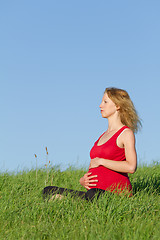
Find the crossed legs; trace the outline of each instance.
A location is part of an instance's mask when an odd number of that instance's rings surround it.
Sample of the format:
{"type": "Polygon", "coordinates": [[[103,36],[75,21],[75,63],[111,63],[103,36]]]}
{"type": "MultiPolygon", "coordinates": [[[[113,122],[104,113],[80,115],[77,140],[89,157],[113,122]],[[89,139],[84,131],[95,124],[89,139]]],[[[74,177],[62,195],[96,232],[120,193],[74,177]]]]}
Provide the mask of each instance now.
{"type": "Polygon", "coordinates": [[[57,187],[55,186],[48,186],[43,189],[43,197],[45,198],[49,196],[51,196],[51,198],[50,200],[54,198],[60,198],[60,200],[63,196],[64,195],[62,194],[67,195],[68,193],[76,197],[81,197],[79,198],[84,199],[92,201],[95,197],[100,198],[98,197],[106,191],[101,189],[95,188],[93,188],[87,191],[88,192],[82,191],[77,191],[70,189],[57,187]]]}

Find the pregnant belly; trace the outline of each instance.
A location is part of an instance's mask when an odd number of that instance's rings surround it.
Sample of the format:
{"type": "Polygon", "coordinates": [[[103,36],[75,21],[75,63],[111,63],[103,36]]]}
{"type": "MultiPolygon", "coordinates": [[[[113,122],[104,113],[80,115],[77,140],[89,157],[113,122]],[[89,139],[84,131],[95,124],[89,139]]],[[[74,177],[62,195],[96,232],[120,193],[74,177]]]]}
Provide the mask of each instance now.
{"type": "Polygon", "coordinates": [[[96,175],[97,175],[97,178],[93,178],[93,179],[97,179],[98,181],[96,184],[98,185],[90,188],[98,188],[102,189],[107,190],[107,189],[112,191],[116,188],[118,188],[122,190],[126,188],[130,189],[132,188],[127,174],[126,173],[122,173],[116,172],[102,166],[98,166],[100,167],[89,169],[89,171],[87,172],[92,173],[91,176],[96,175]]]}

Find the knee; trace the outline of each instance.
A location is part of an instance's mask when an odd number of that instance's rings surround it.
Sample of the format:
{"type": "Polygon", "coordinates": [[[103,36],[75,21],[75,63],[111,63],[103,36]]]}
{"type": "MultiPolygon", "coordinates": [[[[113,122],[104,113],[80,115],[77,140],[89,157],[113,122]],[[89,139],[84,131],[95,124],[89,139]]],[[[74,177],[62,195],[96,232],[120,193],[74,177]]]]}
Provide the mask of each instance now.
{"type": "Polygon", "coordinates": [[[42,192],[44,198],[50,195],[53,195],[55,192],[56,194],[56,192],[58,188],[59,187],[52,186],[48,186],[44,188],[42,192]]]}

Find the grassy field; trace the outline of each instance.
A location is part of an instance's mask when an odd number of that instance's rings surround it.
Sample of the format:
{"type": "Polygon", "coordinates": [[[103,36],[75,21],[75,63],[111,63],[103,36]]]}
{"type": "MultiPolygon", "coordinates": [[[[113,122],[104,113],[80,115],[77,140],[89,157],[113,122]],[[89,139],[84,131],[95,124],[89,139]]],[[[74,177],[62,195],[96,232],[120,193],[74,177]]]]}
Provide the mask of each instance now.
{"type": "Polygon", "coordinates": [[[83,170],[78,170],[70,168],[63,172],[55,169],[43,169],[27,171],[16,174],[0,173],[0,239],[52,239],[77,239],[88,240],[93,239],[115,240],[153,239],[155,240],[160,239],[160,165],[157,164],[149,167],[139,167],[136,173],[130,176],[134,194],[133,197],[118,196],[115,194],[106,194],[99,199],[94,201],[93,203],[69,196],[63,198],[62,200],[56,199],[52,202],[44,201],[42,197],[42,189],[47,185],[56,185],[62,187],[66,187],[77,190],[84,190],[79,183],[79,179],[86,172],[83,170]]]}

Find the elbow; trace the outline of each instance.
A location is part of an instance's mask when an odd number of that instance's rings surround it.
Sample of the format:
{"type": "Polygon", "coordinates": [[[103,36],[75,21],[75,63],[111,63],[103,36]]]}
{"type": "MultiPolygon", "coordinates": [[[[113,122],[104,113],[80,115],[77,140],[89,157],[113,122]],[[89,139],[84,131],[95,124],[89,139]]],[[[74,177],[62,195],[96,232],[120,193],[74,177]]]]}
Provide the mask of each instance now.
{"type": "Polygon", "coordinates": [[[136,172],[137,166],[131,166],[129,169],[128,173],[133,174],[136,172]]]}

